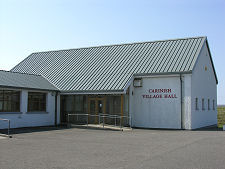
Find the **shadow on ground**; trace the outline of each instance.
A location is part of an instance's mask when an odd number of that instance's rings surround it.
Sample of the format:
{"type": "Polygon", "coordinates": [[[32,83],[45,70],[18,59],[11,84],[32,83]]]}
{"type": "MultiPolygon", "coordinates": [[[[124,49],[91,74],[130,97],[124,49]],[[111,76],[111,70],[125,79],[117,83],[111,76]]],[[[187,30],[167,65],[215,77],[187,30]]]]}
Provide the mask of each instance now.
{"type": "MultiPolygon", "coordinates": [[[[93,127],[79,126],[70,126],[69,128],[65,125],[60,125],[62,126],[50,126],[36,127],[32,127],[20,128],[10,129],[10,135],[17,134],[29,133],[38,132],[50,131],[59,130],[65,130],[72,128],[88,129],[91,130],[110,130],[108,129],[101,129],[93,127]]],[[[210,126],[197,129],[191,130],[192,131],[223,131],[223,129],[222,128],[218,128],[217,125],[213,125],[215,126],[210,126]]],[[[0,129],[0,133],[3,134],[7,134],[8,132],[8,130],[6,129],[0,129]]],[[[164,130],[162,131],[169,130],[175,130],[173,129],[147,129],[142,128],[140,129],[149,130],[164,130]]],[[[139,129],[141,128],[137,128],[135,129],[139,129]]]]}
{"type": "MultiPolygon", "coordinates": [[[[10,129],[10,135],[15,134],[31,133],[36,132],[52,131],[55,130],[64,130],[68,129],[67,126],[45,126],[41,127],[30,127],[10,129]]],[[[5,134],[9,133],[8,132],[8,130],[6,129],[0,129],[0,133],[5,134]]]]}
{"type": "Polygon", "coordinates": [[[223,128],[218,128],[217,125],[212,125],[214,126],[203,127],[203,128],[195,129],[192,131],[223,131],[223,128]]]}

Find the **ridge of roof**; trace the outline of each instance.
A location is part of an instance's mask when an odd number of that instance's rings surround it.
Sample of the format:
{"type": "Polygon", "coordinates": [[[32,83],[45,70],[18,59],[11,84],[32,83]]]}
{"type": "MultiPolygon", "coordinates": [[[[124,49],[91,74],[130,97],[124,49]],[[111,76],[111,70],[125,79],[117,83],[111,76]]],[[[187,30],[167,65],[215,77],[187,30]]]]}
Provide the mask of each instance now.
{"type": "Polygon", "coordinates": [[[170,73],[168,72],[180,73],[192,70],[196,60],[196,58],[202,45],[206,38],[205,36],[200,36],[198,37],[194,37],[174,39],[153,41],[121,44],[117,44],[118,46],[109,45],[101,46],[72,49],[44,52],[39,52],[35,54],[31,54],[26,58],[14,67],[11,71],[28,73],[42,75],[48,82],[52,82],[52,85],[62,91],[79,91],[83,90],[87,91],[108,90],[117,90],[124,89],[129,81],[133,73],[144,73],[148,74],[157,73],[170,73]],[[129,59],[129,63],[125,61],[129,59]]]}
{"type": "Polygon", "coordinates": [[[17,72],[4,70],[0,70],[2,72],[13,73],[22,74],[34,76],[37,76],[44,77],[41,75],[28,73],[17,72]]]}
{"type": "Polygon", "coordinates": [[[207,38],[207,36],[198,36],[194,37],[190,37],[182,38],[168,39],[162,40],[146,41],[139,42],[123,43],[113,44],[107,45],[103,45],[91,46],[87,47],[73,48],[66,49],[54,50],[50,50],[39,52],[34,52],[29,55],[31,55],[41,53],[56,52],[67,51],[74,50],[85,49],[96,48],[105,47],[120,46],[127,45],[140,44],[149,43],[164,42],[170,41],[185,40],[192,39],[207,38]]]}

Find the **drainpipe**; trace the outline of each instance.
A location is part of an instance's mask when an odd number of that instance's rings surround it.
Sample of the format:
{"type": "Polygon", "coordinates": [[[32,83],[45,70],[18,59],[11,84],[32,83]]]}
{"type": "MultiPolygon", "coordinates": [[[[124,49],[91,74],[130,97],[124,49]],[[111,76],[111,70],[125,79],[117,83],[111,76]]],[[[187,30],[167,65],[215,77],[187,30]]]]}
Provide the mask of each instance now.
{"type": "Polygon", "coordinates": [[[57,100],[58,92],[56,92],[55,97],[55,126],[57,126],[57,100]]]}
{"type": "Polygon", "coordinates": [[[183,97],[182,90],[183,92],[182,78],[181,73],[180,76],[180,91],[181,95],[180,93],[181,97],[180,101],[181,107],[180,105],[181,109],[181,129],[185,129],[183,127],[183,107],[182,103],[183,97]]]}

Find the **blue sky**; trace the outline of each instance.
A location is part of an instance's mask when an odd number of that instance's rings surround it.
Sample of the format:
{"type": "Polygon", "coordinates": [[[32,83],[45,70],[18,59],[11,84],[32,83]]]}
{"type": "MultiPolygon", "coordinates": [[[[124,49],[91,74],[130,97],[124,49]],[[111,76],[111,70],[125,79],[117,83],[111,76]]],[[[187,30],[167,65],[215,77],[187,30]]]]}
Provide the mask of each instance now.
{"type": "Polygon", "coordinates": [[[31,0],[0,0],[0,69],[9,70],[33,52],[83,47],[101,45],[146,41],[159,40],[198,36],[207,36],[211,52],[219,81],[218,88],[218,104],[225,104],[225,68],[224,64],[225,58],[225,0],[110,0],[31,0]]]}

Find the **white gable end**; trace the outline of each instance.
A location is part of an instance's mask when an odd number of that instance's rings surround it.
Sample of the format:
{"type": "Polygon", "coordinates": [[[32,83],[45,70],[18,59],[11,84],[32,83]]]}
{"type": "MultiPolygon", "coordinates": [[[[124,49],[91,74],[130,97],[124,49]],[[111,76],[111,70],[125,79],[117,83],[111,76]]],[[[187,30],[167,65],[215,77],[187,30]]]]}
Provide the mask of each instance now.
{"type": "Polygon", "coordinates": [[[204,44],[197,60],[194,68],[192,72],[192,88],[191,95],[192,99],[191,107],[192,111],[191,115],[192,121],[191,128],[193,129],[216,124],[217,122],[216,100],[217,98],[217,84],[216,77],[210,55],[207,45],[206,41],[204,44]]]}

